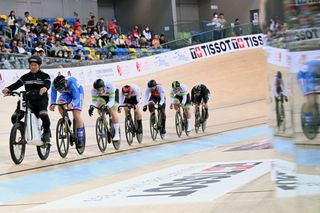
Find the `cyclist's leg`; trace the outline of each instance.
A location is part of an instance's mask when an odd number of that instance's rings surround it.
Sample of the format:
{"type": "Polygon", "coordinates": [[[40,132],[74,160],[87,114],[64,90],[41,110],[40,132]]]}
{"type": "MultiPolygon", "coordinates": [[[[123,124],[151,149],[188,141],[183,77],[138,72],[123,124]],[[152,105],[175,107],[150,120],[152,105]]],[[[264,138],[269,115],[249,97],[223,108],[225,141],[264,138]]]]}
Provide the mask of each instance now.
{"type": "Polygon", "coordinates": [[[158,103],[157,102],[157,98],[153,96],[150,96],[148,104],[149,112],[152,113],[153,113],[155,109],[154,104],[158,103]]]}
{"type": "Polygon", "coordinates": [[[109,110],[111,116],[114,129],[115,130],[113,138],[114,141],[118,141],[120,139],[119,132],[119,127],[120,127],[119,123],[119,119],[117,111],[119,104],[118,105],[119,99],[119,97],[118,99],[116,94],[115,104],[114,102],[114,104],[109,110]]]}
{"type": "Polygon", "coordinates": [[[177,111],[179,109],[181,101],[182,101],[182,97],[180,96],[176,96],[174,97],[174,101],[173,105],[175,110],[177,111]]]}
{"type": "Polygon", "coordinates": [[[279,100],[276,96],[275,98],[275,105],[276,113],[277,125],[279,125],[279,118],[280,120],[279,115],[279,100]]]}
{"type": "Polygon", "coordinates": [[[192,129],[192,125],[191,112],[190,108],[191,110],[191,102],[189,92],[187,95],[187,100],[184,106],[183,107],[185,111],[187,119],[187,131],[191,131],[192,129]]]}
{"type": "Polygon", "coordinates": [[[132,97],[132,101],[131,99],[132,104],[136,105],[135,106],[134,112],[136,121],[137,121],[138,126],[137,129],[137,133],[140,134],[143,132],[142,121],[142,115],[140,107],[140,105],[138,105],[136,98],[137,97],[132,97]]]}
{"type": "Polygon", "coordinates": [[[73,116],[76,122],[77,134],[77,138],[79,143],[80,141],[80,144],[85,140],[84,135],[84,123],[81,115],[81,111],[83,106],[83,99],[84,95],[83,91],[80,91],[80,99],[77,105],[73,106],[73,116]]]}
{"type": "Polygon", "coordinates": [[[44,99],[41,99],[35,103],[30,102],[30,103],[33,107],[34,113],[39,116],[42,121],[43,132],[42,139],[44,141],[49,142],[50,140],[51,135],[50,126],[50,120],[49,118],[47,109],[48,105],[48,99],[46,98],[42,98],[44,99]]]}
{"type": "Polygon", "coordinates": [[[206,119],[208,119],[209,115],[208,110],[208,103],[209,97],[210,96],[206,95],[203,97],[203,101],[206,115],[205,118],[206,119]]]}

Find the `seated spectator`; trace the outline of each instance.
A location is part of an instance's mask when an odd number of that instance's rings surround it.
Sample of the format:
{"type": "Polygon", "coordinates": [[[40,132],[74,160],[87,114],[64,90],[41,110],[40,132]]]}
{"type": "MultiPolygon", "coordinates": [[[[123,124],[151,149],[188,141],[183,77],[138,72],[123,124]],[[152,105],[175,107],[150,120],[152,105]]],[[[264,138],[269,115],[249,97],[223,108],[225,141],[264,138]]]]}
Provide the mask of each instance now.
{"type": "Polygon", "coordinates": [[[5,43],[1,40],[0,41],[0,52],[5,53],[10,53],[11,51],[11,49],[5,47],[5,43]]]}
{"type": "Polygon", "coordinates": [[[160,42],[161,45],[167,42],[165,38],[165,35],[164,34],[160,34],[160,40],[159,38],[160,42]]]}
{"type": "Polygon", "coordinates": [[[82,33],[80,39],[79,38],[79,43],[83,46],[85,46],[87,42],[87,36],[86,38],[87,34],[86,33],[82,33]]]}
{"type": "Polygon", "coordinates": [[[64,44],[68,46],[74,46],[76,45],[75,40],[73,35],[73,31],[71,28],[67,35],[64,39],[64,44]]]}
{"type": "Polygon", "coordinates": [[[86,46],[93,47],[97,45],[96,39],[95,38],[93,34],[92,33],[88,39],[87,38],[86,46]]]}
{"type": "Polygon", "coordinates": [[[104,18],[100,18],[96,25],[97,30],[100,35],[103,31],[106,31],[106,26],[104,18]]]}
{"type": "Polygon", "coordinates": [[[141,35],[139,42],[140,43],[136,46],[139,47],[143,47],[150,46],[145,36],[143,35],[141,35]]]}
{"type": "Polygon", "coordinates": [[[75,56],[74,55],[73,59],[80,60],[84,60],[84,55],[82,50],[80,49],[78,49],[75,56]]]}
{"type": "Polygon", "coordinates": [[[126,42],[124,38],[124,35],[122,34],[120,34],[116,40],[114,41],[116,42],[114,42],[117,47],[121,48],[125,48],[127,46],[126,42]]]}
{"type": "Polygon", "coordinates": [[[117,30],[117,22],[116,18],[111,18],[113,19],[109,22],[108,23],[108,33],[112,35],[114,35],[118,33],[117,30]]]}
{"type": "Polygon", "coordinates": [[[159,36],[158,34],[155,34],[153,39],[152,42],[152,47],[155,48],[159,48],[160,47],[160,43],[159,36]]]}
{"type": "Polygon", "coordinates": [[[42,57],[46,56],[44,49],[40,47],[36,47],[35,49],[38,54],[38,56],[42,57]]]}
{"type": "Polygon", "coordinates": [[[107,37],[104,35],[102,36],[98,39],[98,46],[101,48],[105,48],[107,45],[107,37]]]}
{"type": "Polygon", "coordinates": [[[107,44],[106,48],[108,49],[108,53],[109,52],[115,53],[117,47],[116,46],[113,40],[113,38],[111,38],[107,40],[107,44]]]}
{"type": "Polygon", "coordinates": [[[18,43],[17,50],[18,48],[18,53],[21,54],[27,54],[27,52],[24,47],[23,44],[22,40],[21,42],[20,40],[18,43]]]}
{"type": "Polygon", "coordinates": [[[91,18],[88,22],[87,24],[87,28],[90,34],[91,31],[92,33],[95,27],[95,19],[96,17],[95,16],[91,16],[91,18]]]}
{"type": "Polygon", "coordinates": [[[144,34],[144,36],[147,41],[148,43],[149,41],[149,46],[151,44],[152,40],[152,34],[149,27],[150,26],[146,26],[142,33],[143,36],[144,34]]]}
{"type": "Polygon", "coordinates": [[[239,18],[237,18],[235,19],[234,28],[234,34],[235,36],[239,36],[242,35],[242,30],[239,18]]]}
{"type": "Polygon", "coordinates": [[[131,36],[132,40],[139,40],[140,38],[140,33],[139,29],[137,25],[136,25],[132,28],[131,32],[131,36]]]}
{"type": "Polygon", "coordinates": [[[17,49],[18,44],[17,40],[12,40],[11,45],[11,53],[19,53],[18,48],[17,49]]]}

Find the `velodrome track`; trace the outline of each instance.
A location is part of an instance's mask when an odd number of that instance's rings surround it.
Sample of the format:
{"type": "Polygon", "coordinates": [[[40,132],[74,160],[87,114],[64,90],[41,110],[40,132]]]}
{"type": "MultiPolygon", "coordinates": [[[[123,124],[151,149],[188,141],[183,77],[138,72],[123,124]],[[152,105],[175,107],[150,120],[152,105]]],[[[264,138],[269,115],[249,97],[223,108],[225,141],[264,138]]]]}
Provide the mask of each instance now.
{"type": "Polygon", "coordinates": [[[55,127],[59,117],[57,113],[50,113],[52,124],[52,148],[48,160],[44,161],[39,160],[34,146],[27,146],[25,159],[21,165],[14,165],[10,158],[8,143],[11,125],[10,117],[16,105],[16,99],[12,97],[0,98],[0,162],[0,212],[134,212],[287,212],[296,212],[295,198],[275,199],[275,185],[271,180],[271,168],[270,159],[281,156],[282,160],[292,161],[292,157],[274,152],[269,146],[272,139],[272,130],[267,126],[269,111],[267,96],[267,75],[265,54],[261,48],[211,58],[184,65],[176,68],[126,81],[116,82],[118,87],[128,83],[135,83],[144,89],[148,80],[152,78],[163,84],[167,91],[167,102],[169,98],[169,88],[173,80],[178,80],[190,87],[200,82],[207,85],[212,93],[210,104],[210,116],[205,133],[195,134],[194,130],[189,138],[184,135],[179,140],[174,129],[174,112],[167,107],[167,134],[164,142],[159,139],[155,142],[150,139],[148,113],[143,113],[144,139],[140,146],[135,139],[131,148],[127,145],[124,134],[123,115],[121,115],[122,141],[120,151],[116,152],[110,144],[105,154],[100,153],[96,144],[94,127],[96,116],[90,118],[86,113],[90,103],[90,88],[85,88],[85,104],[83,113],[87,135],[87,146],[83,156],[79,156],[73,147],[69,150],[69,154],[65,159],[61,159],[56,149],[55,140],[55,127]],[[253,147],[253,143],[258,144],[261,149],[237,151],[231,149],[244,145],[253,147]],[[221,171],[220,176],[213,176],[212,172],[221,171]],[[205,171],[209,173],[199,174],[205,171]],[[224,175],[228,172],[229,176],[224,175]]]}

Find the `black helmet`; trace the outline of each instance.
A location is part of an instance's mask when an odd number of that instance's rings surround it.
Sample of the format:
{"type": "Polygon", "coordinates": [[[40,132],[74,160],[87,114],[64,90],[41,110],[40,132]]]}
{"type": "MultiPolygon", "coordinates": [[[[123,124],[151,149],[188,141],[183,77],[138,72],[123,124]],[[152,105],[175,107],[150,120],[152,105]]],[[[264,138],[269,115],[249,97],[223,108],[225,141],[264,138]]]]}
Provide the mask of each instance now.
{"type": "Polygon", "coordinates": [[[282,74],[279,70],[277,73],[277,78],[281,79],[282,78],[282,74]]]}
{"type": "Polygon", "coordinates": [[[195,91],[197,92],[201,92],[202,88],[201,89],[201,84],[194,86],[195,91]]]}
{"type": "Polygon", "coordinates": [[[54,80],[53,84],[55,89],[58,90],[63,89],[61,88],[65,88],[65,84],[66,80],[64,76],[62,75],[58,75],[60,76],[57,76],[54,80]]]}
{"type": "Polygon", "coordinates": [[[105,86],[104,81],[101,79],[97,79],[94,83],[93,85],[94,89],[104,88],[105,86]]]}
{"type": "Polygon", "coordinates": [[[179,81],[173,81],[172,84],[172,88],[174,89],[180,87],[180,85],[179,81]]]}
{"type": "Polygon", "coordinates": [[[42,59],[38,56],[32,56],[28,58],[28,62],[29,64],[34,62],[38,64],[39,65],[43,64],[42,63],[42,59]]]}
{"type": "Polygon", "coordinates": [[[152,88],[156,86],[157,84],[155,80],[150,80],[148,83],[148,88],[152,88]]]}

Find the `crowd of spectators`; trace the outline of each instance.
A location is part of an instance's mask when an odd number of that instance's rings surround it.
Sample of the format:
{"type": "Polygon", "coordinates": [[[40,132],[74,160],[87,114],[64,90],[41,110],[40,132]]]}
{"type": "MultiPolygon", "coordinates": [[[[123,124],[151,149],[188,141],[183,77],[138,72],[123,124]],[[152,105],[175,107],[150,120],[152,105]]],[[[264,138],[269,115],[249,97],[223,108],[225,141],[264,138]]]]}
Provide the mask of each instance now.
{"type": "Polygon", "coordinates": [[[42,56],[56,57],[80,60],[101,60],[113,58],[118,56],[117,52],[118,48],[152,48],[154,49],[161,48],[161,44],[166,42],[164,35],[154,34],[149,26],[145,26],[143,30],[137,25],[132,28],[130,32],[125,33],[121,32],[121,28],[117,22],[115,17],[107,23],[104,18],[99,18],[97,21],[95,16],[91,16],[87,23],[81,23],[79,17],[69,18],[35,18],[31,16],[30,12],[25,12],[23,17],[16,17],[15,12],[12,10],[8,16],[0,15],[0,33],[3,35],[0,39],[0,52],[6,53],[27,54],[36,54],[42,56]]]}

